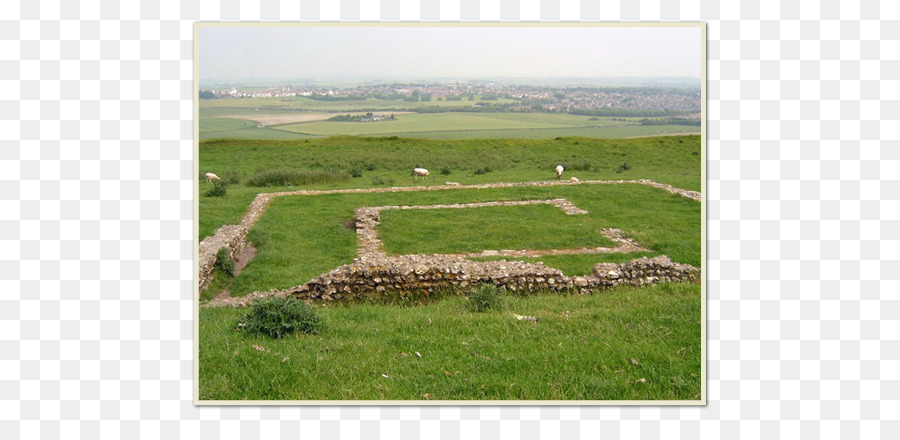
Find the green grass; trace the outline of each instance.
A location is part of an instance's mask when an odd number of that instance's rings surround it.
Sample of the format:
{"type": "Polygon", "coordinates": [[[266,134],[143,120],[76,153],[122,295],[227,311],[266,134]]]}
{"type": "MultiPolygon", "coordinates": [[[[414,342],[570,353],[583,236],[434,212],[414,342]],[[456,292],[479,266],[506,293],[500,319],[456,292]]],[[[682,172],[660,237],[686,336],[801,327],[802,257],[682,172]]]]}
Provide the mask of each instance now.
{"type": "Polygon", "coordinates": [[[199,123],[199,137],[201,140],[221,138],[264,139],[298,139],[308,137],[301,134],[282,131],[264,127],[259,127],[257,123],[253,121],[238,119],[215,117],[201,117],[199,123]]]}
{"type": "MultiPolygon", "coordinates": [[[[489,138],[548,139],[563,136],[577,136],[599,138],[618,138],[677,133],[699,133],[700,127],[674,125],[656,126],[643,126],[616,118],[544,113],[432,113],[396,115],[396,120],[363,123],[357,122],[331,122],[321,121],[287,124],[269,127],[259,127],[255,121],[239,119],[252,109],[246,107],[231,108],[210,108],[201,110],[200,127],[200,139],[238,138],[245,139],[299,139],[337,135],[386,136],[417,137],[433,139],[466,139],[489,138]]],[[[253,111],[261,115],[296,112],[300,110],[271,108],[253,111]]]]}
{"type": "Polygon", "coordinates": [[[504,178],[539,180],[554,178],[553,169],[558,163],[588,161],[594,166],[591,172],[578,178],[648,178],[681,186],[690,185],[692,189],[700,189],[700,136],[678,136],[632,139],[614,139],[568,138],[531,140],[519,139],[481,139],[447,140],[396,138],[342,137],[296,140],[258,140],[224,139],[201,141],[200,146],[200,168],[205,171],[233,169],[249,176],[261,168],[334,169],[349,170],[358,166],[366,173],[398,173],[396,177],[408,177],[412,168],[419,166],[436,171],[443,167],[449,168],[454,176],[466,176],[476,169],[488,166],[504,178]],[[616,175],[615,170],[625,160],[633,166],[629,176],[616,175]]]}
{"type": "MultiPolygon", "coordinates": [[[[257,255],[234,280],[231,289],[233,295],[296,286],[358,257],[356,232],[346,226],[357,207],[410,204],[422,205],[510,200],[541,200],[561,197],[588,211],[588,215],[566,216],[553,207],[558,214],[535,215],[541,206],[528,207],[523,223],[514,236],[503,236],[501,227],[485,237],[471,237],[467,250],[502,249],[513,240],[527,240],[524,246],[542,249],[571,246],[561,240],[595,240],[602,245],[608,243],[595,231],[609,227],[618,228],[652,251],[649,255],[667,254],[673,261],[700,266],[700,203],[654,188],[638,185],[581,185],[560,187],[526,187],[490,189],[449,190],[397,193],[341,194],[283,197],[276,198],[251,231],[266,239],[257,248],[257,255]],[[555,228],[562,237],[542,233],[555,228]]],[[[386,244],[404,240],[405,236],[426,237],[430,234],[440,237],[430,243],[408,243],[393,252],[447,252],[430,246],[454,245],[429,228],[433,220],[417,222],[410,218],[402,221],[413,220],[392,231],[392,219],[386,222],[389,229],[380,233],[386,244]]],[[[410,213],[432,215],[453,215],[460,223],[448,226],[457,234],[469,234],[467,222],[477,222],[480,216],[465,208],[428,211],[404,211],[410,213]]],[[[539,258],[550,266],[555,261],[563,261],[565,270],[572,271],[573,267],[589,270],[597,262],[610,261],[608,253],[582,256],[539,258]]],[[[504,222],[509,221],[511,210],[497,209],[504,222]]],[[[382,211],[382,215],[390,215],[401,211],[382,211]]]]}
{"type": "Polygon", "coordinates": [[[653,126],[621,125],[623,126],[545,128],[513,129],[504,130],[500,129],[409,132],[383,133],[382,136],[411,136],[432,139],[474,139],[497,138],[532,139],[550,139],[558,137],[624,138],[644,136],[699,133],[699,127],[679,126],[653,126]]]}
{"type": "MultiPolygon", "coordinates": [[[[387,186],[432,185],[452,181],[468,184],[545,180],[556,178],[553,169],[557,163],[589,163],[592,171],[566,171],[565,178],[574,175],[582,179],[648,179],[690,190],[700,190],[700,136],[672,136],[658,138],[612,139],[562,138],[558,140],[515,140],[507,139],[443,140],[340,137],[299,141],[257,140],[212,140],[200,142],[200,173],[230,170],[241,176],[242,183],[260,169],[275,169],[289,167],[300,170],[319,169],[362,170],[362,178],[352,178],[346,182],[290,187],[250,188],[243,185],[229,185],[227,196],[216,198],[200,197],[198,240],[210,235],[221,225],[237,223],[256,193],[289,189],[325,189],[386,186],[373,184],[374,177],[392,183],[387,186]],[[433,170],[429,181],[413,180],[409,175],[412,167],[424,166],[433,170]],[[618,166],[626,160],[633,169],[622,173],[615,173],[618,166]],[[489,166],[493,172],[475,176],[474,170],[489,166]],[[445,166],[452,172],[448,176],[440,175],[438,171],[445,166]]],[[[200,192],[205,192],[210,184],[200,181],[200,192]]]]}
{"type": "Polygon", "coordinates": [[[520,206],[496,206],[454,209],[414,210],[388,210],[380,212],[381,220],[379,234],[388,255],[473,253],[488,249],[502,250],[509,249],[565,249],[583,247],[615,246],[613,242],[599,234],[601,219],[597,216],[567,215],[553,205],[524,205],[520,206]]]}
{"type": "Polygon", "coordinates": [[[700,286],[694,283],[643,288],[620,288],[594,296],[537,295],[505,297],[506,309],[475,313],[467,311],[465,298],[449,297],[416,307],[375,304],[332,305],[316,308],[326,327],[319,335],[298,334],[276,339],[235,331],[235,324],[248,310],[231,308],[204,308],[200,309],[199,382],[200,400],[664,400],[699,400],[701,391],[700,286]],[[539,322],[518,321],[513,314],[539,317],[539,322]]]}
{"type": "Polygon", "coordinates": [[[278,126],[282,130],[314,135],[377,135],[389,133],[404,133],[410,135],[421,132],[440,131],[514,130],[519,130],[597,126],[625,125],[624,122],[613,121],[608,118],[592,121],[587,116],[543,114],[501,113],[419,113],[397,115],[396,119],[369,123],[347,122],[311,122],[278,126]]]}

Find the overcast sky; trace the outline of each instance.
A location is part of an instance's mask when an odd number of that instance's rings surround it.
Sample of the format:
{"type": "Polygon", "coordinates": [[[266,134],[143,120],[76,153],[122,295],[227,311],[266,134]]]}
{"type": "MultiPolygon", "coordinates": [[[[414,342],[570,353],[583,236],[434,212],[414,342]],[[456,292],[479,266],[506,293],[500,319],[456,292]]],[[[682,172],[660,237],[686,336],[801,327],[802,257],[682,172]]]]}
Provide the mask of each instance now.
{"type": "Polygon", "coordinates": [[[280,79],[377,78],[386,80],[407,78],[580,77],[587,78],[618,77],[701,77],[701,31],[699,27],[351,27],[299,27],[201,27],[199,35],[199,77],[204,80],[227,81],[246,79],[280,79]]]}

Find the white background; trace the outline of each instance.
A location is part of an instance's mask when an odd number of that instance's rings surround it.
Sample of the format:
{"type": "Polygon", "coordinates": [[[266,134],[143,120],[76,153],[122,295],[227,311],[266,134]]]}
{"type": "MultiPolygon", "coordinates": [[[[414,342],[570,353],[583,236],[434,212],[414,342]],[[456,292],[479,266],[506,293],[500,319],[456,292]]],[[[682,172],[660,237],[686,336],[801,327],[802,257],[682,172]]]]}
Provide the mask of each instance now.
{"type": "Polygon", "coordinates": [[[898,178],[900,119],[900,10],[895,2],[814,2],[622,1],[408,0],[140,2],[5,1],[0,8],[0,430],[4,438],[353,438],[580,438],[897,438],[900,409],[900,182],[898,178]],[[703,21],[708,23],[708,303],[708,407],[193,407],[193,164],[192,131],[193,25],[194,21],[368,21],[703,21]]]}

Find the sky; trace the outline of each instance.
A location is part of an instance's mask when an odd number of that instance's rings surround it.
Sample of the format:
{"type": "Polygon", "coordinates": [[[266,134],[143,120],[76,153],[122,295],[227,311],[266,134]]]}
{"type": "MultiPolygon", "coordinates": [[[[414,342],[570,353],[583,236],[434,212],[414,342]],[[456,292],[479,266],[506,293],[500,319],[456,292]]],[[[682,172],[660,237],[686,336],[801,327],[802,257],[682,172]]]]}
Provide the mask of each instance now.
{"type": "Polygon", "coordinates": [[[199,76],[201,80],[234,81],[245,79],[322,79],[369,78],[385,80],[410,78],[471,79],[500,77],[515,78],[701,77],[701,29],[697,27],[422,27],[348,26],[324,27],[294,26],[290,27],[201,27],[199,31],[199,76]]]}

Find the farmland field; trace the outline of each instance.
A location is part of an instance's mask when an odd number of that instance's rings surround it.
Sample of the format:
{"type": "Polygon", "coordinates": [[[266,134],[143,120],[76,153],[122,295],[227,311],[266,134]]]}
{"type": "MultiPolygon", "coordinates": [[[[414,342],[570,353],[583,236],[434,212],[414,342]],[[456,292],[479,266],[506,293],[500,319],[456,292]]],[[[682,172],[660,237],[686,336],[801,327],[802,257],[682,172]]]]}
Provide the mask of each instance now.
{"type": "MultiPolygon", "coordinates": [[[[556,208],[542,205],[479,208],[383,211],[378,232],[388,254],[469,252],[487,249],[555,249],[610,245],[597,231],[615,227],[648,250],[628,253],[558,255],[517,259],[545,264],[571,276],[587,274],[597,262],[623,262],[643,256],[666,255],[676,262],[701,267],[701,203],[654,187],[635,184],[527,185],[490,188],[452,188],[402,192],[386,191],[389,187],[430,187],[452,181],[464,185],[555,180],[554,166],[565,165],[564,179],[575,176],[582,180],[652,180],[690,190],[701,190],[701,143],[698,135],[622,139],[567,137],[536,139],[436,139],[347,136],[301,139],[215,139],[200,141],[199,173],[212,172],[235,179],[222,197],[203,196],[213,185],[200,181],[198,240],[213,234],[221,225],[236,224],[260,192],[371,188],[384,192],[287,195],[274,198],[247,236],[256,254],[234,277],[217,268],[212,286],[200,294],[200,300],[293,287],[359,257],[357,235],[351,220],[357,207],[370,206],[465,204],[481,202],[565,199],[588,213],[569,217],[556,208]],[[248,187],[251,177],[266,170],[333,171],[344,178],[308,185],[248,187]],[[428,180],[413,180],[409,170],[420,165],[432,171],[428,180]]],[[[701,288],[697,283],[615,288],[592,295],[546,291],[515,295],[502,293],[502,308],[480,313],[470,311],[463,293],[447,289],[356,303],[318,303],[313,306],[325,325],[318,334],[296,334],[277,340],[236,330],[248,309],[224,307],[199,307],[199,399],[205,402],[225,400],[677,400],[697,402],[701,399],[701,288]],[[537,316],[538,322],[517,321],[516,315],[537,316]]],[[[574,130],[565,124],[583,124],[582,130],[625,129],[605,120],[567,115],[476,114],[498,126],[508,124],[510,130],[574,130]]],[[[259,129],[217,120],[211,128],[221,132],[259,129]]]]}
{"type": "Polygon", "coordinates": [[[284,98],[241,98],[200,100],[199,106],[201,112],[214,109],[224,109],[229,112],[245,112],[249,109],[270,110],[299,110],[335,112],[348,111],[390,110],[413,109],[425,107],[470,107],[479,102],[500,104],[517,102],[512,100],[503,99],[484,101],[477,99],[470,101],[442,101],[412,102],[401,100],[379,99],[351,100],[322,100],[303,97],[286,97],[284,98]]]}
{"type": "Polygon", "coordinates": [[[201,100],[199,107],[201,120],[200,139],[229,138],[290,139],[338,135],[389,136],[442,139],[503,138],[544,139],[566,136],[613,138],[681,133],[699,133],[701,127],[684,125],[642,126],[637,118],[588,117],[563,113],[516,113],[453,111],[471,109],[475,103],[494,104],[506,104],[515,102],[510,100],[480,101],[448,101],[414,102],[381,99],[325,101],[301,97],[287,98],[249,98],[201,100]],[[368,111],[394,114],[397,119],[373,122],[337,122],[324,120],[333,116],[345,114],[360,114],[368,111]],[[445,112],[433,113],[415,113],[425,107],[441,107],[445,112]],[[211,118],[230,118],[223,121],[211,118]],[[257,122],[265,128],[256,127],[257,122]],[[246,121],[241,126],[237,121],[246,121]]]}
{"type": "Polygon", "coordinates": [[[249,120],[226,118],[205,118],[201,117],[199,122],[200,136],[201,140],[216,138],[268,139],[295,139],[307,137],[296,133],[274,130],[270,128],[263,127],[259,127],[257,123],[249,120]]]}
{"type": "MultiPolygon", "coordinates": [[[[564,138],[557,140],[526,140],[506,139],[484,140],[446,140],[343,137],[289,141],[267,140],[213,140],[200,143],[200,172],[233,172],[244,181],[261,169],[328,169],[349,172],[358,171],[360,176],[343,183],[312,185],[303,188],[314,189],[358,188],[441,184],[445,181],[473,184],[502,181],[511,182],[547,180],[556,177],[552,169],[558,164],[563,164],[567,170],[565,177],[575,176],[583,180],[648,179],[690,190],[700,191],[700,136],[669,136],[665,137],[633,139],[602,139],[564,138]],[[423,165],[434,173],[427,181],[412,180],[409,169],[423,165]],[[630,169],[617,172],[626,162],[630,169]]],[[[200,197],[199,240],[211,234],[220,226],[235,223],[255,193],[299,188],[284,187],[252,188],[241,184],[230,186],[225,197],[200,197]]],[[[207,189],[204,181],[201,185],[201,194],[207,189]]]]}

